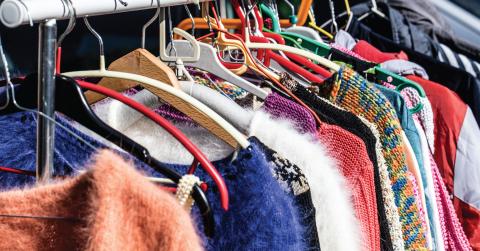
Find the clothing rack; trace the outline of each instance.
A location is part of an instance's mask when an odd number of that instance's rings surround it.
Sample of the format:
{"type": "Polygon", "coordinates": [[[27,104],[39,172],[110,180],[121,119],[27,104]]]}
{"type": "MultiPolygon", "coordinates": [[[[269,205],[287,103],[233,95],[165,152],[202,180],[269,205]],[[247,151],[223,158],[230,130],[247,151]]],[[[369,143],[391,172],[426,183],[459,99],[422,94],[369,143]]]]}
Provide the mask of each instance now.
{"type": "MultiPolygon", "coordinates": [[[[55,67],[57,40],[57,27],[56,20],[66,19],[70,17],[68,7],[59,0],[5,0],[0,6],[0,20],[6,27],[13,28],[27,24],[40,23],[39,27],[38,62],[38,90],[37,141],[37,156],[36,160],[37,182],[46,182],[52,177],[53,171],[54,144],[55,126],[54,118],[55,102],[55,67]]],[[[95,0],[72,0],[75,10],[77,18],[88,16],[106,15],[111,14],[157,8],[157,1],[153,0],[137,0],[133,1],[105,0],[101,1],[95,0]]],[[[165,7],[203,2],[210,0],[160,0],[160,7],[165,7]]]]}
{"type": "MultiPolygon", "coordinates": [[[[5,0],[0,6],[0,20],[6,27],[14,28],[32,22],[42,22],[48,19],[55,19],[59,20],[69,18],[68,8],[59,0],[5,0]]],[[[72,1],[76,11],[77,18],[88,16],[104,15],[142,10],[156,8],[157,0],[104,0],[100,1],[96,0],[74,0],[72,1]],[[126,3],[123,6],[122,2],[126,3]]],[[[164,7],[197,3],[209,0],[160,0],[160,6],[164,7]]]]}

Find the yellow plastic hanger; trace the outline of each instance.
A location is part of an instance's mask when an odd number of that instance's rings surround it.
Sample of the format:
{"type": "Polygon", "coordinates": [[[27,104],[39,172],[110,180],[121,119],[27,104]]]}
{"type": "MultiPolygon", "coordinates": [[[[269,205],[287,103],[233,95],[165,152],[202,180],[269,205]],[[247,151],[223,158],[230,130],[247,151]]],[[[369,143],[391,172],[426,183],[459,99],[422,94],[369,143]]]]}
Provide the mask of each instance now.
{"type": "Polygon", "coordinates": [[[326,36],[330,39],[332,40],[335,37],[332,34],[322,28],[318,26],[317,26],[313,12],[313,10],[310,10],[308,14],[310,20],[308,24],[310,27],[326,36]]]}

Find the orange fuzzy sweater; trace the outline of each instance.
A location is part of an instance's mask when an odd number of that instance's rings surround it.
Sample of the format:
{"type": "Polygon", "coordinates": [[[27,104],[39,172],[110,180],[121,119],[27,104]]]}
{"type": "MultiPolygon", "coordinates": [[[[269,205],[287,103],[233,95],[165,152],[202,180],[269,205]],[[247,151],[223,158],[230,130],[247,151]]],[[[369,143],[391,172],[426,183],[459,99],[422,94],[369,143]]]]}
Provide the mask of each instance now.
{"type": "Polygon", "coordinates": [[[0,193],[0,246],[0,250],[202,250],[201,243],[189,215],[174,198],[150,182],[122,159],[109,151],[102,151],[96,157],[89,171],[77,177],[58,182],[29,189],[11,191],[0,193]],[[6,217],[6,215],[14,215],[26,217],[6,217]],[[58,217],[63,219],[47,218],[58,217]]]}

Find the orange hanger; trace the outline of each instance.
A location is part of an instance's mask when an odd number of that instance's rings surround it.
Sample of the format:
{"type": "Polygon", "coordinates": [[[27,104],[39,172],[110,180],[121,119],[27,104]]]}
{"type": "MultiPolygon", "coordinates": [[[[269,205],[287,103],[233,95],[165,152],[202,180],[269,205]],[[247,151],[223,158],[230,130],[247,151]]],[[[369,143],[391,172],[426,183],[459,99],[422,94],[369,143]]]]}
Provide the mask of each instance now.
{"type": "Polygon", "coordinates": [[[319,125],[323,123],[320,119],[318,115],[307,105],[301,100],[292,93],[288,88],[281,84],[279,80],[279,76],[275,74],[271,74],[268,70],[263,67],[255,62],[252,55],[244,42],[237,36],[228,32],[222,24],[216,13],[215,8],[211,8],[215,18],[208,16],[209,1],[202,4],[207,7],[202,12],[203,16],[209,19],[213,29],[214,29],[219,33],[216,42],[218,43],[222,43],[226,45],[230,45],[238,48],[244,53],[246,61],[252,62],[251,69],[270,79],[275,85],[301,105],[310,112],[315,119],[319,125]],[[226,36],[228,34],[236,39],[227,39],[226,36]]]}
{"type": "MultiPolygon", "coordinates": [[[[297,21],[296,25],[302,26],[306,23],[309,11],[311,6],[312,6],[313,0],[302,0],[302,1],[298,9],[297,17],[298,21],[297,21]]],[[[220,19],[225,29],[242,29],[242,23],[240,19],[220,19]]],[[[202,18],[194,18],[195,26],[196,29],[209,29],[209,27],[206,20],[202,18]]],[[[192,19],[188,18],[181,21],[176,27],[184,30],[188,30],[192,28],[192,19]]],[[[280,22],[281,27],[288,27],[292,26],[289,19],[281,19],[280,22]]]]}

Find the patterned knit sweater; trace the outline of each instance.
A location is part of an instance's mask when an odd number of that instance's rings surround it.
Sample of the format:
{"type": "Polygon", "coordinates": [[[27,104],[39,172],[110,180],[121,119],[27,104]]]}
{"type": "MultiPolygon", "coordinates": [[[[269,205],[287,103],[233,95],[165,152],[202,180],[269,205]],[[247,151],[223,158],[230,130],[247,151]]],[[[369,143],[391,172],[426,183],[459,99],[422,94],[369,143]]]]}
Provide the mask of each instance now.
{"type": "Polygon", "coordinates": [[[361,115],[372,123],[376,124],[380,132],[380,138],[382,145],[382,151],[388,166],[390,178],[395,195],[395,201],[397,205],[402,225],[402,231],[406,249],[422,250],[426,248],[426,230],[422,228],[422,223],[418,216],[419,212],[415,199],[412,185],[408,179],[401,133],[401,127],[397,117],[392,106],[388,101],[375,87],[356,72],[346,67],[342,67],[332,83],[323,85],[320,92],[331,101],[357,115],[361,115]]]}

